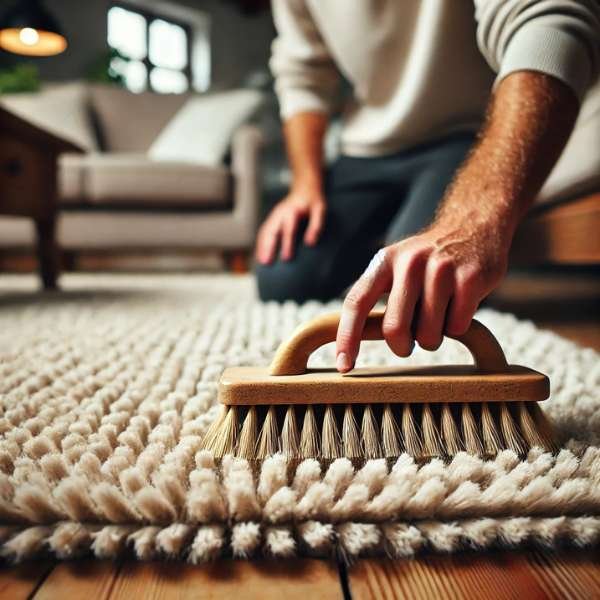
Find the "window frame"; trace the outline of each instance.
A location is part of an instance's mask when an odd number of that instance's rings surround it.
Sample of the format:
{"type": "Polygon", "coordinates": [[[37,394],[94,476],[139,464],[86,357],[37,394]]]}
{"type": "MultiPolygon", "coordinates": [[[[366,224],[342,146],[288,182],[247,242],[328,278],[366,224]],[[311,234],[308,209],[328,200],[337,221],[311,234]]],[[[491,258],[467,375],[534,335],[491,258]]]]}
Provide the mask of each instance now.
{"type": "MultiPolygon", "coordinates": [[[[185,75],[187,82],[187,89],[185,93],[193,90],[193,70],[192,65],[193,51],[192,47],[193,35],[193,30],[190,24],[160,13],[147,9],[136,4],[131,4],[125,1],[114,0],[109,4],[106,15],[108,21],[108,13],[114,6],[143,16],[146,22],[146,55],[144,59],[139,61],[143,63],[146,68],[146,90],[155,93],[160,93],[152,88],[150,74],[152,70],[156,68],[179,72],[185,75]],[[185,31],[187,46],[187,57],[186,66],[182,69],[174,69],[154,64],[150,59],[150,25],[155,20],[161,20],[180,27],[185,31]]],[[[108,29],[107,31],[107,44],[108,42],[108,29]]]]}

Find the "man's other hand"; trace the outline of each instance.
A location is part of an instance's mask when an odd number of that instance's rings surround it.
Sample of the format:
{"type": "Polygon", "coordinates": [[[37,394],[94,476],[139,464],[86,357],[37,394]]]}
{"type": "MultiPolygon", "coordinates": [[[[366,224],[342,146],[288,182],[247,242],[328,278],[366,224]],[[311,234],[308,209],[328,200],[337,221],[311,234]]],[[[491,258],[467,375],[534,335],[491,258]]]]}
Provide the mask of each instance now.
{"type": "Polygon", "coordinates": [[[278,245],[280,246],[280,259],[287,262],[293,258],[296,234],[302,220],[307,219],[308,221],[303,240],[305,244],[311,246],[317,243],[323,227],[326,209],[326,204],[322,191],[300,188],[295,189],[275,206],[261,227],[258,233],[256,249],[256,260],[262,264],[270,264],[275,258],[278,245]]]}

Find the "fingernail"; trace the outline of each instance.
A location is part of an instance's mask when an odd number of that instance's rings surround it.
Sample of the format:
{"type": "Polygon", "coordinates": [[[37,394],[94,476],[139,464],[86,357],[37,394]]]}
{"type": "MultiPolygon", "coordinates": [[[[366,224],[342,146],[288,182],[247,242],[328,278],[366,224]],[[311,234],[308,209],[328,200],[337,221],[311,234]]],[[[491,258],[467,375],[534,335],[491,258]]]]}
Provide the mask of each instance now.
{"type": "Polygon", "coordinates": [[[345,372],[349,371],[352,367],[351,361],[348,356],[345,352],[341,352],[337,355],[336,362],[336,366],[337,370],[341,372],[345,372]]]}

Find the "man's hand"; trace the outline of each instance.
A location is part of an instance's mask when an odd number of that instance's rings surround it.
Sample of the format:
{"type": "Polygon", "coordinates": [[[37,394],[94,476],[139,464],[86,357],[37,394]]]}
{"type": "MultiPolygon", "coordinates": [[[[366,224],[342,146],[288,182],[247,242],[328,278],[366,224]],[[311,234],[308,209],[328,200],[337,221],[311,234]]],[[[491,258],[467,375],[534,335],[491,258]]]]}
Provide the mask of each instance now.
{"type": "Polygon", "coordinates": [[[578,102],[572,90],[559,80],[540,73],[523,71],[510,74],[496,88],[486,124],[474,149],[447,192],[434,223],[424,232],[388,247],[378,254],[345,299],[337,335],[337,369],[342,372],[353,369],[367,313],[384,293],[390,291],[383,323],[383,334],[390,348],[401,357],[411,353],[414,339],[425,349],[437,349],[445,332],[457,335],[465,332],[480,302],[500,281],[506,270],[508,253],[516,227],[525,214],[563,149],[573,127],[578,111],[578,102]]]}
{"type": "Polygon", "coordinates": [[[309,219],[303,238],[304,243],[311,246],[317,243],[323,226],[326,209],[324,197],[320,190],[292,190],[290,194],[277,204],[259,230],[256,249],[256,258],[262,264],[269,264],[274,260],[278,244],[280,242],[280,256],[283,261],[292,260],[296,235],[300,222],[305,219],[309,219]]]}
{"type": "Polygon", "coordinates": [[[472,221],[458,224],[440,222],[418,235],[383,248],[346,296],[337,337],[337,367],[342,373],[352,369],[359,349],[361,335],[367,315],[382,294],[390,292],[383,322],[383,336],[390,348],[399,356],[408,356],[412,350],[415,338],[421,347],[430,350],[438,349],[445,332],[458,336],[467,330],[480,301],[499,283],[506,269],[509,244],[509,236],[500,234],[497,223],[472,221]]]}
{"type": "Polygon", "coordinates": [[[304,236],[304,243],[308,245],[316,244],[322,231],[326,208],[323,189],[322,170],[322,159],[323,139],[328,120],[326,114],[319,112],[297,113],[285,122],[284,130],[287,152],[292,172],[293,185],[289,194],[275,207],[259,230],[256,249],[256,260],[262,264],[270,264],[274,259],[279,243],[281,260],[287,261],[293,258],[296,234],[301,220],[308,219],[308,224],[304,236]]]}

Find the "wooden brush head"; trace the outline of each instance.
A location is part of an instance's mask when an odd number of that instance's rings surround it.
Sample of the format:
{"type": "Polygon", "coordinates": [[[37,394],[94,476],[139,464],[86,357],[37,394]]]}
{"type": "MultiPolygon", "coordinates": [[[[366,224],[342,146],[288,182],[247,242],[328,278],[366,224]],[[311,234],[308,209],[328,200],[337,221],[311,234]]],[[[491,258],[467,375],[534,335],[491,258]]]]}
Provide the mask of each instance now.
{"type": "MultiPolygon", "coordinates": [[[[547,376],[526,367],[507,364],[502,348],[489,330],[474,319],[468,331],[460,336],[450,336],[465,345],[474,358],[474,365],[456,365],[410,368],[397,367],[357,369],[343,375],[332,369],[307,369],[307,362],[310,355],[320,346],[335,340],[340,314],[336,313],[322,316],[298,327],[289,340],[281,344],[269,368],[251,367],[226,368],[220,380],[219,397],[221,403],[226,405],[355,404],[371,404],[465,402],[541,401],[549,397],[549,382],[547,376]]],[[[383,312],[373,312],[368,317],[363,334],[365,340],[382,339],[383,312]]]]}

